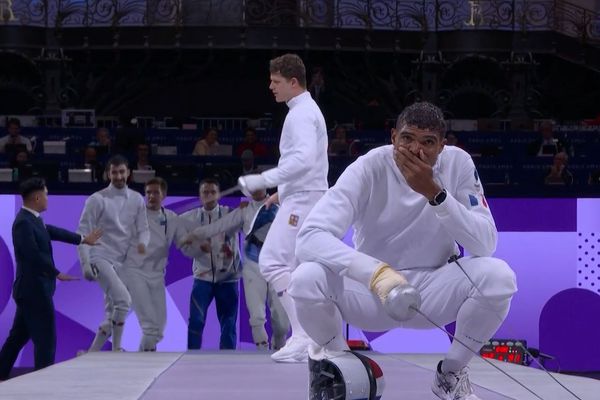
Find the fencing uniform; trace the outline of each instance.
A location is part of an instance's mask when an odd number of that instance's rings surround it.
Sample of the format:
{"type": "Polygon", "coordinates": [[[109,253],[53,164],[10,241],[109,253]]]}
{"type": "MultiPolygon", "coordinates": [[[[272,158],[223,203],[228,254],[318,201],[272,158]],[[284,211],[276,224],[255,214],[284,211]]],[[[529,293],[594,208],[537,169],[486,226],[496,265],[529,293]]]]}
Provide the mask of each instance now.
{"type": "Polygon", "coordinates": [[[163,334],[166,323],[166,298],[164,277],[171,243],[181,243],[185,237],[186,231],[177,214],[161,206],[160,210],[145,209],[147,216],[150,233],[150,240],[145,254],[138,254],[136,241],[132,241],[127,256],[122,267],[118,269],[118,275],[125,284],[131,296],[133,308],[136,314],[143,333],[139,348],[140,351],[155,351],[157,343],[163,338],[163,334]]]}
{"type": "Polygon", "coordinates": [[[97,269],[97,280],[105,294],[105,317],[89,350],[99,351],[112,333],[113,339],[112,346],[114,351],[120,350],[123,327],[124,322],[131,305],[131,298],[125,286],[114,270],[120,267],[125,260],[132,241],[147,247],[150,236],[143,197],[138,193],[128,188],[118,189],[111,184],[107,187],[93,194],[86,200],[77,231],[84,236],[88,235],[94,228],[102,229],[103,235],[95,246],[79,245],[78,250],[83,269],[92,265],[97,269]]]}
{"type": "MultiPolygon", "coordinates": [[[[456,320],[456,336],[476,353],[498,328],[507,314],[512,296],[516,291],[515,275],[507,264],[501,260],[491,257],[496,248],[497,230],[471,157],[460,148],[445,146],[432,170],[437,185],[447,190],[447,197],[440,205],[432,206],[425,197],[411,189],[393,160],[393,146],[383,146],[370,152],[350,165],[335,184],[316,205],[300,231],[296,253],[302,263],[293,274],[289,291],[295,302],[300,322],[313,340],[320,346],[334,350],[348,349],[342,335],[342,320],[367,331],[382,331],[397,327],[432,328],[431,324],[419,315],[401,324],[386,313],[379,297],[369,290],[368,285],[375,267],[383,262],[400,271],[422,296],[421,310],[440,326],[456,320]],[[448,263],[449,258],[459,254],[458,242],[471,256],[460,259],[461,268],[454,262],[448,263]],[[342,239],[350,226],[354,227],[354,249],[343,243],[342,239]]],[[[458,369],[467,364],[474,354],[454,340],[444,362],[454,362],[458,369]]]]}
{"type": "Polygon", "coordinates": [[[327,177],[328,171],[327,149],[328,143],[326,123],[318,106],[312,98],[309,92],[305,91],[287,102],[289,110],[284,122],[279,147],[281,155],[277,167],[260,174],[266,187],[277,187],[281,207],[270,229],[261,252],[259,264],[263,275],[277,293],[291,323],[292,335],[285,347],[272,355],[273,360],[280,362],[297,362],[306,360],[306,351],[309,340],[296,318],[293,302],[286,291],[290,281],[291,273],[298,264],[294,254],[298,231],[312,208],[328,187],[327,177]]]}

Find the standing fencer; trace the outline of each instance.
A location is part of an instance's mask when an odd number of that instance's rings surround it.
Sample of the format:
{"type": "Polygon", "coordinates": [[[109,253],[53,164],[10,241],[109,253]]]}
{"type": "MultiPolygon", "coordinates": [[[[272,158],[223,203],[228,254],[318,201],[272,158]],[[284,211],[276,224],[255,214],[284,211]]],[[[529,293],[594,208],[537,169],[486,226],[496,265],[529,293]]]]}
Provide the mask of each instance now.
{"type": "Polygon", "coordinates": [[[305,362],[307,358],[307,350],[310,340],[298,322],[293,302],[287,291],[292,271],[298,266],[294,253],[297,234],[305,219],[312,208],[328,188],[327,176],[328,172],[327,150],[328,142],[325,121],[320,109],[306,89],[306,71],[303,61],[296,54],[286,54],[270,61],[270,89],[273,93],[277,102],[286,102],[289,110],[284,122],[279,148],[281,155],[277,167],[258,174],[242,176],[238,182],[246,195],[261,189],[278,187],[278,193],[273,196],[278,197],[281,207],[266,238],[260,257],[259,264],[264,277],[277,293],[290,321],[292,331],[292,335],[284,347],[270,356],[277,362],[305,362]]]}
{"type": "Polygon", "coordinates": [[[104,293],[105,309],[105,319],[101,324],[88,351],[99,351],[112,334],[112,351],[121,351],[121,341],[125,320],[131,305],[131,298],[125,286],[117,274],[116,269],[121,267],[126,258],[131,241],[137,243],[135,251],[141,254],[145,254],[150,236],[143,196],[127,187],[127,182],[130,172],[127,159],[119,155],[114,155],[108,162],[107,166],[110,183],[108,187],[92,194],[86,201],[80,220],[78,232],[85,235],[92,231],[92,227],[97,227],[103,230],[103,236],[98,245],[93,247],[82,245],[78,247],[82,271],[87,280],[97,280],[104,293]]]}
{"type": "Polygon", "coordinates": [[[444,146],[446,126],[441,109],[424,101],[407,107],[400,115],[392,132],[392,144],[375,149],[351,164],[315,207],[299,233],[296,254],[302,263],[293,274],[290,289],[302,325],[317,345],[310,348],[310,359],[320,360],[348,356],[346,343],[342,333],[342,320],[367,331],[383,331],[398,327],[431,328],[431,324],[420,314],[403,322],[391,317],[395,310],[383,306],[393,289],[410,284],[419,292],[422,300],[420,310],[440,326],[456,320],[456,336],[467,348],[455,340],[443,360],[438,363],[432,390],[440,399],[477,400],[467,376],[467,364],[498,328],[508,313],[512,296],[517,291],[515,275],[504,261],[491,257],[497,245],[497,230],[472,159],[466,152],[456,147],[444,146]],[[354,227],[354,250],[341,241],[350,226],[354,227]],[[456,262],[459,243],[471,255],[456,262]]]}
{"type": "Polygon", "coordinates": [[[143,333],[139,347],[139,351],[156,351],[157,344],[162,340],[166,321],[166,297],[164,277],[171,243],[181,244],[187,233],[178,215],[172,211],[164,208],[162,204],[167,194],[167,182],[161,178],[157,177],[149,180],[145,183],[146,211],[150,233],[150,239],[146,253],[141,254],[136,251],[137,240],[133,240],[122,267],[117,270],[119,276],[129,291],[132,301],[132,305],[137,317],[143,333]]]}
{"type": "MultiPolygon", "coordinates": [[[[190,297],[190,310],[188,330],[188,349],[200,349],[202,344],[202,337],[208,309],[211,302],[215,299],[217,315],[221,328],[219,349],[235,349],[237,342],[237,332],[236,328],[238,311],[240,264],[238,238],[237,232],[231,235],[224,233],[219,234],[194,245],[181,248],[184,254],[193,258],[193,273],[194,277],[192,291],[190,297]]],[[[189,230],[194,227],[212,224],[227,215],[230,211],[229,207],[218,204],[220,193],[219,181],[209,178],[200,182],[199,193],[202,207],[183,213],[181,217],[189,230]]]]}
{"type": "Polygon", "coordinates": [[[277,350],[284,346],[289,328],[289,321],[274,290],[266,281],[260,272],[258,263],[259,255],[268,231],[277,213],[279,207],[274,204],[266,207],[267,191],[263,189],[252,193],[252,200],[249,204],[240,206],[222,218],[211,224],[198,227],[186,237],[186,243],[198,242],[224,232],[234,236],[240,229],[245,233],[244,254],[242,273],[246,303],[249,313],[253,340],[259,350],[269,350],[269,339],[265,328],[266,316],[265,304],[268,303],[271,315],[271,324],[273,332],[271,343],[271,348],[277,350]]]}

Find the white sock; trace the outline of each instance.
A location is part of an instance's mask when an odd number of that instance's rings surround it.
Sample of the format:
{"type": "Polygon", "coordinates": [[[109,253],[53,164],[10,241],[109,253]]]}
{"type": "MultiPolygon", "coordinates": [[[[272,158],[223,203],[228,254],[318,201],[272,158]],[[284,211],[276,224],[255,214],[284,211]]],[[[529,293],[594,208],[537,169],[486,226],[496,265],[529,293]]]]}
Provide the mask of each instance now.
{"type": "Polygon", "coordinates": [[[510,305],[510,299],[499,300],[468,298],[460,308],[457,316],[455,337],[469,347],[467,348],[454,339],[452,344],[442,364],[442,372],[459,372],[480,350],[483,345],[488,341],[501,325],[508,312],[510,305]],[[493,304],[497,308],[492,308],[493,304]]]}
{"type": "Polygon", "coordinates": [[[295,306],[294,301],[287,291],[282,291],[284,292],[277,293],[279,299],[289,319],[292,332],[292,336],[297,337],[308,336],[304,329],[302,327],[298,319],[295,306]]]}

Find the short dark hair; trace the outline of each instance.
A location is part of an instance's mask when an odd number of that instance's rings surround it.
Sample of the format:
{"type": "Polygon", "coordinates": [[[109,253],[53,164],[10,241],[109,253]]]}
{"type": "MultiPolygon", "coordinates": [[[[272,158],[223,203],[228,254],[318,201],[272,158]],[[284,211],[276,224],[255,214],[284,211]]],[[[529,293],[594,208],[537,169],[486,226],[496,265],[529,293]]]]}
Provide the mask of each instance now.
{"type": "Polygon", "coordinates": [[[21,123],[19,119],[17,118],[11,118],[7,121],[6,125],[7,129],[10,125],[15,125],[20,128],[21,127],[21,123]]]}
{"type": "Polygon", "coordinates": [[[443,138],[448,128],[441,109],[433,104],[428,102],[416,102],[404,109],[398,117],[396,123],[396,129],[400,130],[405,126],[413,126],[418,128],[436,132],[443,138]]]}
{"type": "Polygon", "coordinates": [[[119,154],[112,156],[108,161],[106,165],[106,169],[109,170],[111,165],[116,167],[121,165],[125,165],[128,169],[129,167],[129,163],[126,157],[123,156],[119,154]]]}
{"type": "Polygon", "coordinates": [[[19,186],[19,190],[22,197],[25,200],[32,194],[39,191],[44,191],[46,187],[46,183],[44,179],[39,177],[32,177],[22,182],[19,186]]]}
{"type": "Polygon", "coordinates": [[[298,55],[289,53],[270,60],[270,73],[278,73],[286,79],[290,81],[293,77],[297,79],[301,87],[306,88],[306,68],[301,58],[298,55]]]}
{"type": "Polygon", "coordinates": [[[147,187],[150,185],[159,185],[160,188],[162,192],[166,195],[168,187],[167,181],[160,177],[155,177],[150,179],[145,183],[145,187],[147,187]]]}
{"type": "Polygon", "coordinates": [[[218,180],[214,178],[205,178],[203,179],[202,179],[199,185],[199,189],[202,185],[209,184],[215,184],[220,191],[220,184],[218,180]]]}

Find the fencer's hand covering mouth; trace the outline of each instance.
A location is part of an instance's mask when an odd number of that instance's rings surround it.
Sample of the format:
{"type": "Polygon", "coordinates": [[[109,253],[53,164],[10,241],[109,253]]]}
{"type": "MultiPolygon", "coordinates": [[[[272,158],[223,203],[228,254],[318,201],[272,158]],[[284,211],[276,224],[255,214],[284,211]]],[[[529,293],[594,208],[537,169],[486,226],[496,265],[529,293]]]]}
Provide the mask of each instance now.
{"type": "Polygon", "coordinates": [[[267,188],[267,184],[265,180],[262,175],[258,174],[252,174],[248,175],[242,176],[238,178],[238,185],[243,194],[248,197],[251,197],[252,193],[259,190],[263,190],[267,188]]]}
{"type": "Polygon", "coordinates": [[[433,178],[433,168],[426,160],[426,156],[421,149],[418,155],[413,154],[410,150],[402,146],[394,147],[394,160],[409,186],[416,192],[421,194],[430,200],[441,190],[435,182],[433,178]]]}
{"type": "Polygon", "coordinates": [[[82,264],[82,272],[85,279],[89,281],[92,281],[97,279],[99,272],[98,267],[94,264],[93,264],[86,263],[82,264]]]}

